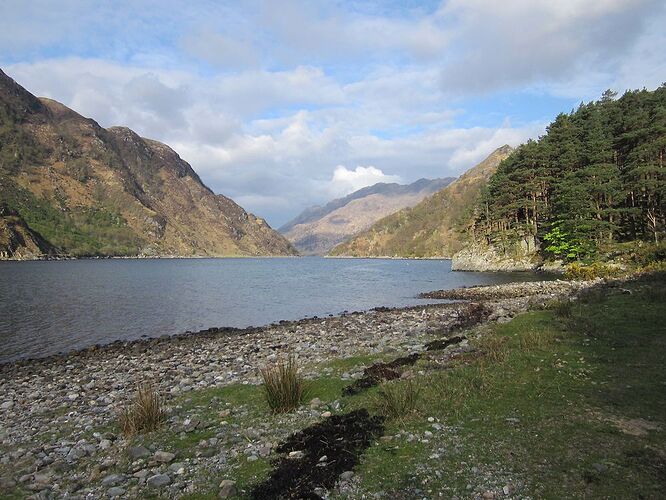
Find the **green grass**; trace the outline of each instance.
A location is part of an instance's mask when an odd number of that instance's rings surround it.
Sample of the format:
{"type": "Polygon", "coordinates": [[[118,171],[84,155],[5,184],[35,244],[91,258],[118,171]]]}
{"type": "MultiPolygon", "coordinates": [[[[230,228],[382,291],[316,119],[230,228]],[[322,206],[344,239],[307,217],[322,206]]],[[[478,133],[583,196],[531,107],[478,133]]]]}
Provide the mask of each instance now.
{"type": "Polygon", "coordinates": [[[482,494],[485,490],[499,491],[505,484],[522,494],[540,498],[627,497],[659,498],[666,484],[666,439],[665,362],[666,356],[665,303],[650,297],[663,295],[663,282],[633,284],[632,296],[616,290],[591,295],[562,318],[551,310],[529,312],[494,328],[494,335],[506,338],[507,354],[499,360],[479,359],[446,372],[426,374],[424,386],[429,388],[419,400],[419,415],[401,425],[400,430],[417,433],[427,427],[427,416],[438,418],[450,430],[438,432],[419,447],[400,439],[397,446],[377,445],[366,455],[361,470],[361,492],[384,491],[417,496],[482,494]],[[638,418],[662,427],[638,437],[623,433],[616,423],[638,418]],[[429,463],[428,457],[441,451],[437,460],[429,463]],[[378,482],[378,474],[386,474],[386,480],[378,482]]]}

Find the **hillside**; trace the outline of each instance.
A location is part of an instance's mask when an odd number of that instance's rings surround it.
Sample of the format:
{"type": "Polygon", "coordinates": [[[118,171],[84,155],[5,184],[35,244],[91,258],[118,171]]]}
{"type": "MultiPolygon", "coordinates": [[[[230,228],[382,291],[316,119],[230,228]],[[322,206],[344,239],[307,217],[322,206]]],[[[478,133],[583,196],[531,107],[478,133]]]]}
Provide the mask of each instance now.
{"type": "Polygon", "coordinates": [[[394,183],[380,183],[358,190],[343,198],[334,200],[321,207],[313,207],[306,210],[293,220],[278,229],[302,252],[308,254],[325,254],[336,245],[358,233],[365,230],[378,220],[401,209],[413,206],[426,197],[434,193],[452,182],[452,178],[428,180],[423,178],[407,186],[394,183]]]}
{"type": "MultiPolygon", "coordinates": [[[[32,232],[49,244],[72,256],[114,255],[226,256],[231,255],[292,255],[296,253],[288,241],[268,226],[265,221],[248,213],[228,198],[215,194],[205,186],[189,164],[167,145],[140,137],[130,129],[123,127],[104,128],[54,100],[36,98],[0,70],[0,200],[19,215],[32,232]]],[[[7,247],[0,250],[11,256],[12,252],[7,247]]]]}
{"type": "Polygon", "coordinates": [[[471,209],[478,198],[482,188],[495,171],[500,162],[508,156],[512,150],[511,146],[505,145],[491,153],[488,157],[443,189],[411,208],[404,209],[380,220],[371,227],[349,241],[334,248],[329,255],[364,257],[382,256],[413,257],[449,257],[462,248],[461,235],[457,228],[472,216],[471,209]]]}

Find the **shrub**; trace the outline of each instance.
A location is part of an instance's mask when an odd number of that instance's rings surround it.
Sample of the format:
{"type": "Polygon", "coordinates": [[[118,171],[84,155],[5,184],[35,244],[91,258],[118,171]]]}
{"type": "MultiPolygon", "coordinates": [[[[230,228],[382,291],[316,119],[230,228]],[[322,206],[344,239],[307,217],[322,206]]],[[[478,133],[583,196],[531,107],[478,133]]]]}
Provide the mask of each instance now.
{"type": "Polygon", "coordinates": [[[620,270],[614,267],[602,263],[596,262],[590,265],[585,265],[578,262],[575,262],[568,265],[565,272],[565,278],[571,280],[590,280],[598,278],[603,278],[615,276],[620,274],[620,270]]]}
{"type": "Polygon", "coordinates": [[[306,382],[300,373],[297,361],[293,356],[289,356],[288,361],[280,360],[274,365],[265,367],[261,369],[261,374],[264,384],[264,393],[268,404],[271,410],[275,413],[282,413],[290,411],[298,407],[305,398],[307,394],[306,382]]]}
{"type": "Polygon", "coordinates": [[[164,423],[166,416],[164,408],[163,398],[157,393],[151,385],[146,384],[139,387],[133,400],[121,412],[119,417],[120,425],[123,433],[127,436],[132,436],[144,432],[148,432],[156,430],[164,423]]]}
{"type": "Polygon", "coordinates": [[[410,379],[406,381],[399,381],[386,383],[380,388],[375,399],[375,405],[379,413],[389,418],[400,418],[414,411],[420,394],[420,386],[410,379]]]}

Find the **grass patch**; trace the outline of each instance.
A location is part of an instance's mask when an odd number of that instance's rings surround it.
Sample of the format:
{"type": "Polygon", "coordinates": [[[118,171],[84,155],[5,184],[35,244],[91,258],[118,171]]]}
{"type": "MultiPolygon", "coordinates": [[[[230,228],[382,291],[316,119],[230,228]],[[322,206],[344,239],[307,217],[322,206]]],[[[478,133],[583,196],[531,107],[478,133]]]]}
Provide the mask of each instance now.
{"type": "Polygon", "coordinates": [[[374,407],[379,414],[392,419],[401,418],[415,411],[418,398],[421,392],[420,384],[410,379],[403,381],[396,381],[384,383],[379,389],[374,399],[374,407]]]}
{"type": "Polygon", "coordinates": [[[659,498],[666,487],[666,412],[664,362],[666,358],[666,301],[652,299],[664,296],[664,277],[624,284],[629,290],[609,288],[592,291],[569,306],[529,312],[497,326],[471,343],[486,354],[443,371],[432,371],[420,377],[423,392],[409,418],[391,422],[386,432],[400,434],[392,442],[376,444],[367,452],[359,471],[361,481],[354,497],[380,492],[402,498],[444,496],[481,497],[487,490],[501,496],[506,486],[514,497],[561,498],[659,498]],[[446,427],[439,431],[429,426],[428,416],[446,427]],[[417,438],[407,441],[406,434],[412,434],[417,438]],[[630,433],[636,427],[645,431],[630,433]]]}
{"type": "Polygon", "coordinates": [[[306,382],[300,372],[298,364],[294,357],[290,356],[287,360],[280,360],[276,364],[262,368],[261,373],[264,384],[263,388],[265,397],[268,405],[274,413],[282,413],[291,411],[297,408],[307,396],[307,391],[306,382]]]}
{"type": "Polygon", "coordinates": [[[151,385],[143,385],[138,388],[135,396],[131,403],[122,410],[119,416],[119,425],[124,435],[130,437],[142,433],[155,431],[161,427],[164,423],[166,418],[163,399],[154,389],[151,385]]]}

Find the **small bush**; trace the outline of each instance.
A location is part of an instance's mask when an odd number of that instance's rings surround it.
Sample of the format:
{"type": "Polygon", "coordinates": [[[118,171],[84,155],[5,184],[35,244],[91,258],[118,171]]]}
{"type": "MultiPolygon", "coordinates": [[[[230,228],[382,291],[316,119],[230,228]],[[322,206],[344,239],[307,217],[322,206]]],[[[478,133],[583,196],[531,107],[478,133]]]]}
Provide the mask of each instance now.
{"type": "Polygon", "coordinates": [[[379,413],[389,418],[400,418],[414,411],[420,394],[420,386],[411,380],[399,381],[386,383],[378,391],[375,401],[375,405],[379,413]]]}
{"type": "Polygon", "coordinates": [[[164,407],[163,399],[154,389],[151,385],[146,384],[139,387],[135,396],[131,403],[122,410],[119,417],[119,422],[123,433],[127,436],[131,436],[145,432],[153,431],[159,428],[164,422],[166,418],[164,407]]]}
{"type": "Polygon", "coordinates": [[[565,271],[564,278],[570,280],[592,280],[598,278],[606,278],[620,275],[621,271],[619,268],[598,262],[595,262],[590,265],[585,265],[579,262],[575,262],[568,265],[565,271]]]}
{"type": "Polygon", "coordinates": [[[264,393],[268,404],[271,410],[275,413],[281,413],[288,412],[297,408],[305,398],[307,393],[306,384],[305,380],[300,373],[298,364],[294,357],[290,356],[286,361],[280,360],[275,365],[266,367],[261,370],[261,374],[264,384],[264,393]]]}

